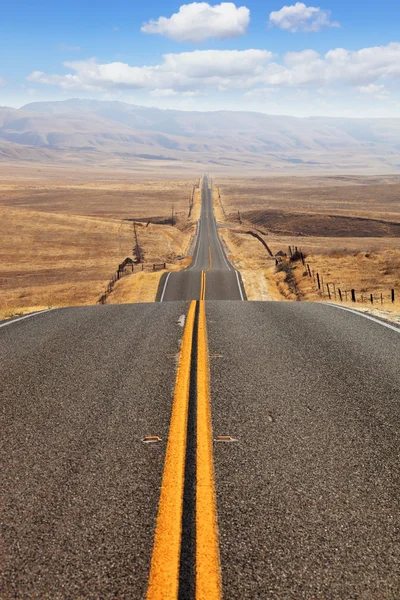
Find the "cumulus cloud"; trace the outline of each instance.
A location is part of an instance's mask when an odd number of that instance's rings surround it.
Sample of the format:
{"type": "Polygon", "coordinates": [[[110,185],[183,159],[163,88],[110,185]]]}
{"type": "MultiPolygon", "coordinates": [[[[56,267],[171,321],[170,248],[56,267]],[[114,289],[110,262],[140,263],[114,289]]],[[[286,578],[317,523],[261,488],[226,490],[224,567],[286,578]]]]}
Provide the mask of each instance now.
{"type": "Polygon", "coordinates": [[[212,37],[222,39],[233,38],[242,35],[246,32],[250,19],[250,11],[246,6],[238,7],[233,3],[225,2],[213,6],[205,2],[194,2],[194,3],[182,5],[178,11],[169,18],[161,16],[156,20],[152,20],[142,26],[141,32],[151,34],[159,34],[177,41],[198,43],[212,37]]]}
{"type": "Polygon", "coordinates": [[[28,77],[28,81],[58,86],[67,90],[85,90],[100,91],[112,88],[119,89],[133,89],[154,90],[167,89],[183,91],[197,90],[199,85],[217,88],[222,85],[231,88],[243,88],[249,84],[249,79],[260,77],[266,64],[274,57],[270,51],[249,49],[243,51],[213,50],[188,52],[164,55],[161,65],[151,66],[135,67],[119,62],[100,64],[93,60],[67,62],[63,65],[74,72],[64,75],[52,74],[48,75],[40,71],[35,71],[28,77]]]}
{"type": "Polygon", "coordinates": [[[387,45],[352,51],[340,48],[321,54],[313,50],[286,53],[279,62],[269,50],[206,50],[164,55],[162,61],[157,65],[139,67],[119,62],[100,64],[94,59],[63,63],[69,71],[66,75],[48,74],[38,71],[33,72],[28,78],[30,82],[46,84],[60,87],[66,91],[75,90],[94,91],[143,90],[157,94],[170,95],[174,92],[183,93],[202,91],[208,93],[212,90],[222,91],[239,90],[248,91],[264,88],[325,89],[349,86],[363,93],[385,93],[380,87],[389,81],[400,80],[400,43],[392,43],[387,45]]]}
{"type": "Polygon", "coordinates": [[[357,89],[362,93],[365,94],[369,94],[373,95],[385,91],[385,87],[384,85],[370,84],[366,86],[361,86],[357,89]]]}
{"type": "Polygon", "coordinates": [[[303,31],[310,32],[317,32],[326,27],[340,27],[339,23],[331,20],[331,11],[322,9],[318,7],[308,6],[300,1],[295,4],[290,6],[285,6],[281,9],[270,13],[269,22],[270,26],[293,32],[303,31]]]}
{"type": "Polygon", "coordinates": [[[387,100],[390,96],[390,92],[386,89],[385,85],[379,85],[371,83],[371,84],[364,86],[359,86],[358,91],[363,95],[372,97],[379,100],[387,100]]]}

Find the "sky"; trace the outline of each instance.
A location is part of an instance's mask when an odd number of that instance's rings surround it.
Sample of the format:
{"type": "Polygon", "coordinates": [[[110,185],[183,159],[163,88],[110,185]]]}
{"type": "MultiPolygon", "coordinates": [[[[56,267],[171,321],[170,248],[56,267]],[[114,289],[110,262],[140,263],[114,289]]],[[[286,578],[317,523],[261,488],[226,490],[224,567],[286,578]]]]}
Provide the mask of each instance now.
{"type": "Polygon", "coordinates": [[[20,107],[31,102],[72,98],[91,98],[101,100],[117,100],[134,104],[189,110],[246,110],[298,116],[377,117],[400,116],[400,2],[393,0],[331,0],[303,2],[276,0],[211,3],[204,2],[184,3],[168,0],[125,1],[77,0],[62,1],[44,0],[37,2],[22,0],[3,4],[0,16],[0,106],[20,107]]]}

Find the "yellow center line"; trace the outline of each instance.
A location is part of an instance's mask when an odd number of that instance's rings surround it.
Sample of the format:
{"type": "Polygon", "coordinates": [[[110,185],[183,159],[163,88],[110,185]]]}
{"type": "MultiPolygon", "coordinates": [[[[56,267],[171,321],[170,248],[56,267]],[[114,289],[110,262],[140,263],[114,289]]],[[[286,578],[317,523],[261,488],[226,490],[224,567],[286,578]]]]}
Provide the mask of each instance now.
{"type": "Polygon", "coordinates": [[[212,257],[211,246],[209,246],[209,266],[207,270],[210,270],[212,267],[212,257]]]}
{"type": "Polygon", "coordinates": [[[181,348],[173,402],[171,419],[160,498],[151,565],[147,595],[147,600],[177,600],[179,588],[179,576],[181,541],[185,464],[188,413],[191,359],[196,306],[196,302],[192,300],[188,313],[181,348]]]}
{"type": "Polygon", "coordinates": [[[205,300],[206,288],[206,274],[204,270],[201,273],[201,277],[200,296],[200,300],[205,300]]]}
{"type": "Polygon", "coordinates": [[[196,475],[196,600],[220,600],[222,596],[222,590],[219,552],[218,533],[213,455],[209,376],[208,350],[205,307],[205,301],[200,301],[198,332],[197,361],[197,442],[196,475]]]}

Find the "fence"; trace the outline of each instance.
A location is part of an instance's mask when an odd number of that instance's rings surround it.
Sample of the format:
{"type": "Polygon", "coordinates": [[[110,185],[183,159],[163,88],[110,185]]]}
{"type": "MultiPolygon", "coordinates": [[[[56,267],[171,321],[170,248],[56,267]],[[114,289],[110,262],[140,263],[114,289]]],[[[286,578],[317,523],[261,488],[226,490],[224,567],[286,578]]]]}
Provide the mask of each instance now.
{"type": "Polygon", "coordinates": [[[117,271],[113,275],[110,280],[104,292],[100,297],[97,302],[99,304],[105,304],[108,297],[113,290],[115,285],[117,281],[126,276],[131,274],[146,271],[153,271],[162,270],[166,269],[166,263],[153,263],[147,264],[143,263],[139,264],[135,264],[133,260],[128,258],[122,263],[118,267],[117,271]]]}
{"type": "Polygon", "coordinates": [[[394,287],[386,292],[370,292],[365,291],[361,292],[352,287],[349,289],[345,289],[339,284],[335,282],[325,282],[323,275],[311,269],[310,265],[304,261],[304,256],[302,256],[302,262],[306,267],[305,276],[312,278],[318,292],[324,297],[325,295],[330,299],[340,300],[342,302],[350,301],[354,303],[368,303],[372,304],[377,303],[383,304],[385,302],[389,302],[394,303],[396,299],[396,293],[394,287]]]}

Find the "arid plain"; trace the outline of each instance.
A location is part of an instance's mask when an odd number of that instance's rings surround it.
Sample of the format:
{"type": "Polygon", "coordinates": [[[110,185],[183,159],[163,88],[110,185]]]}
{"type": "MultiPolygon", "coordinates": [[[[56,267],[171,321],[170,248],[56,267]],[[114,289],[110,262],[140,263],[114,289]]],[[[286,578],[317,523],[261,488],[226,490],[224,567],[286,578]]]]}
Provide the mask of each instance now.
{"type": "MultiPolygon", "coordinates": [[[[136,259],[133,250],[138,239],[144,264],[134,266],[134,273],[118,281],[106,301],[110,303],[153,301],[164,262],[169,270],[181,269],[191,263],[188,254],[199,214],[200,198],[196,176],[167,171],[161,166],[157,173],[85,169],[42,169],[2,165],[0,172],[0,209],[2,232],[0,245],[1,317],[9,317],[42,308],[96,303],[121,262],[128,258],[136,259]]],[[[337,288],[348,296],[350,289],[356,288],[359,308],[369,308],[371,292],[374,300],[374,309],[399,312],[400,264],[400,176],[296,176],[229,178],[213,174],[215,212],[223,239],[231,259],[242,272],[249,299],[329,300],[326,283],[331,284],[332,300],[338,300],[337,288]],[[275,253],[288,253],[289,245],[303,251],[314,277],[309,277],[302,262],[282,259],[289,267],[276,266],[275,253]],[[326,286],[319,291],[314,278],[318,271],[326,286]],[[395,289],[396,303],[390,302],[390,290],[395,289]]]]}

